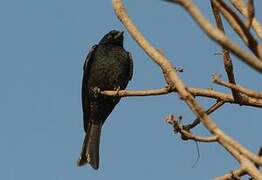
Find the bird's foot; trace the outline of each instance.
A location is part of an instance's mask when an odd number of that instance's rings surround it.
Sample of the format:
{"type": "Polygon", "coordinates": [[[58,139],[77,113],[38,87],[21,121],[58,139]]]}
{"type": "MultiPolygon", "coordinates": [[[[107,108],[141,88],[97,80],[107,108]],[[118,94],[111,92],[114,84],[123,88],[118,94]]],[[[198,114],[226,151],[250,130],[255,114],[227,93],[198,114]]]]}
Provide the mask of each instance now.
{"type": "Polygon", "coordinates": [[[114,88],[115,94],[115,96],[119,96],[119,92],[121,88],[120,87],[119,85],[118,87],[116,87],[114,88]]]}
{"type": "Polygon", "coordinates": [[[93,87],[95,88],[92,88],[92,90],[94,94],[95,97],[98,97],[100,95],[101,91],[101,89],[97,87],[93,87]]]}

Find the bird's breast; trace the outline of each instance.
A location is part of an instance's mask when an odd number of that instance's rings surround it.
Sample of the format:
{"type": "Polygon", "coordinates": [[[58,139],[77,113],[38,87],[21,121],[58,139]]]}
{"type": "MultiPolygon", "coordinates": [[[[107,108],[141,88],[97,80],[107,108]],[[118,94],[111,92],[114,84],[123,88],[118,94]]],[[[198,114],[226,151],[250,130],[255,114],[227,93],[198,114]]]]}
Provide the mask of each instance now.
{"type": "Polygon", "coordinates": [[[98,87],[103,90],[112,90],[118,87],[122,87],[127,83],[128,79],[129,65],[127,60],[128,56],[124,49],[120,47],[114,47],[110,46],[108,47],[100,47],[98,48],[94,57],[95,58],[92,65],[91,66],[90,71],[90,75],[89,80],[90,86],[94,86],[98,87]]]}

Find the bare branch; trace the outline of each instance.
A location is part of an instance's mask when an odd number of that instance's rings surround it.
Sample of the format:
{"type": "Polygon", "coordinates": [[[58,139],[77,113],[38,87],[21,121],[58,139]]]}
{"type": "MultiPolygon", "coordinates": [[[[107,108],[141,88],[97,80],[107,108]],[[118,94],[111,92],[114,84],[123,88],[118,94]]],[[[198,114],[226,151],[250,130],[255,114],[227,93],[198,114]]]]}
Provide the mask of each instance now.
{"type": "Polygon", "coordinates": [[[225,143],[223,145],[230,154],[239,162],[241,166],[244,170],[248,174],[253,178],[258,179],[262,179],[262,175],[253,163],[246,157],[240,152],[238,150],[240,149],[235,148],[230,145],[225,143]]]}
{"type": "Polygon", "coordinates": [[[234,170],[222,176],[216,177],[215,180],[228,180],[241,179],[239,178],[247,174],[244,168],[240,168],[235,170],[234,170]]]}
{"type": "MultiPolygon", "coordinates": [[[[261,157],[262,157],[262,145],[259,149],[258,156],[261,157]]],[[[259,164],[255,164],[256,168],[259,169],[260,165],[259,164]]]]}
{"type": "Polygon", "coordinates": [[[262,93],[258,92],[255,91],[241,86],[239,85],[234,84],[223,81],[220,79],[219,75],[215,74],[214,74],[212,78],[212,81],[217,84],[230,88],[247,95],[251,97],[258,98],[262,99],[262,93]]]}
{"type": "MultiPolygon", "coordinates": [[[[227,49],[222,46],[223,49],[223,53],[224,67],[227,74],[228,80],[231,83],[236,84],[235,78],[234,76],[233,65],[228,49],[227,49]]],[[[225,32],[221,18],[218,7],[214,4],[214,0],[211,0],[211,5],[212,9],[216,22],[218,29],[220,29],[225,35],[225,32]]],[[[241,97],[239,93],[233,89],[231,89],[234,99],[240,102],[241,97]]]]}
{"type": "MultiPolygon", "coordinates": [[[[233,5],[234,5],[237,10],[245,16],[248,17],[249,15],[248,9],[244,2],[241,0],[230,0],[233,5]]],[[[252,22],[252,26],[255,31],[260,38],[261,40],[262,38],[262,27],[260,23],[254,18],[253,18],[252,22]]]]}
{"type": "MultiPolygon", "coordinates": [[[[117,96],[121,97],[136,96],[145,96],[164,95],[169,93],[172,91],[177,92],[176,88],[174,87],[170,88],[164,87],[164,88],[152,90],[142,90],[138,91],[126,90],[113,91],[111,90],[101,91],[100,93],[107,96],[117,96]]],[[[215,91],[211,89],[203,89],[199,88],[187,87],[187,89],[193,96],[197,96],[210,98],[214,99],[228,103],[239,104],[239,102],[234,100],[233,96],[230,94],[223,93],[215,91]]],[[[244,105],[256,107],[262,107],[262,99],[253,98],[249,97],[246,97],[241,100],[241,105],[244,105]]]]}
{"type": "Polygon", "coordinates": [[[226,3],[221,0],[212,0],[213,5],[215,5],[220,11],[226,19],[231,26],[240,37],[243,41],[254,54],[261,60],[262,55],[262,51],[261,47],[251,33],[250,33],[248,28],[242,21],[238,16],[226,3]]]}
{"type": "Polygon", "coordinates": [[[169,87],[165,87],[160,89],[144,90],[139,90],[135,91],[127,90],[111,91],[110,90],[104,91],[99,92],[104,95],[111,96],[118,96],[122,97],[131,96],[149,96],[162,95],[169,94],[171,92],[175,91],[175,89],[167,88],[169,87]]]}
{"type": "Polygon", "coordinates": [[[168,115],[166,118],[166,122],[171,125],[174,129],[174,131],[181,134],[181,138],[184,140],[193,140],[199,142],[205,142],[209,143],[212,142],[216,142],[218,141],[218,137],[214,135],[215,136],[206,137],[195,135],[194,135],[188,131],[183,128],[180,124],[178,120],[177,121],[174,115],[168,115]]]}
{"type": "Polygon", "coordinates": [[[254,164],[247,159],[245,158],[247,157],[242,156],[242,158],[240,162],[242,168],[243,167],[253,179],[258,179],[258,180],[262,179],[262,173],[258,170],[254,164]]]}
{"type": "Polygon", "coordinates": [[[207,35],[212,39],[221,45],[228,49],[233,53],[240,58],[240,60],[244,62],[255,69],[261,73],[262,71],[262,64],[261,60],[249,53],[244,50],[227,38],[221,31],[214,27],[212,25],[202,14],[197,7],[193,4],[191,0],[165,0],[167,1],[177,3],[181,5],[193,18],[207,35]]]}
{"type": "MultiPolygon", "coordinates": [[[[217,102],[209,108],[206,112],[208,115],[210,114],[222,106],[225,102],[223,101],[219,101],[217,102]]],[[[193,122],[193,123],[187,125],[183,125],[183,129],[188,130],[192,129],[193,128],[199,124],[200,122],[199,118],[196,118],[193,122]]]]}
{"type": "MultiPolygon", "coordinates": [[[[199,118],[204,126],[214,135],[218,136],[218,141],[225,149],[233,154],[235,151],[241,153],[241,155],[245,156],[249,159],[259,164],[262,164],[262,159],[234,140],[224,133],[205,112],[201,106],[197,102],[185,86],[183,82],[177,75],[175,71],[171,62],[164,56],[155,49],[144,37],[137,29],[129,17],[123,5],[121,0],[113,0],[113,4],[114,10],[117,16],[127,29],[131,35],[134,39],[141,47],[151,58],[155,62],[161,67],[167,83],[171,87],[176,87],[177,91],[181,97],[187,104],[190,108],[199,118]]],[[[254,68],[261,71],[262,69],[261,62],[259,62],[257,58],[252,57],[248,54],[242,52],[242,50],[236,45],[231,43],[227,48],[231,49],[232,47],[241,51],[241,52],[235,51],[241,57],[242,57],[251,63],[254,68]]],[[[202,16],[198,9],[193,6],[191,1],[180,0],[179,2],[184,3],[184,7],[193,14],[197,12],[196,16],[202,16]]],[[[220,41],[223,42],[228,42],[228,39],[219,31],[216,29],[214,30],[218,32],[218,37],[222,38],[227,41],[220,41]]],[[[208,21],[203,23],[209,23],[208,27],[213,28],[208,21]]]]}
{"type": "Polygon", "coordinates": [[[247,5],[247,22],[246,24],[248,28],[250,28],[252,24],[253,18],[254,20],[255,12],[254,4],[253,0],[248,0],[247,5]]]}

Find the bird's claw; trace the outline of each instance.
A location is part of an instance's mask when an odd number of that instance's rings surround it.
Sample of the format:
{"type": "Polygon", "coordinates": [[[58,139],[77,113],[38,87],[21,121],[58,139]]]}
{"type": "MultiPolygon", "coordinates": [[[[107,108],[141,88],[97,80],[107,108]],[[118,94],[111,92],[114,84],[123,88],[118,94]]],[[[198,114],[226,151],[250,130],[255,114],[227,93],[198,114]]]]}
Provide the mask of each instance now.
{"type": "Polygon", "coordinates": [[[98,97],[100,95],[101,91],[101,89],[97,87],[93,87],[95,88],[92,88],[92,90],[94,94],[95,97],[98,97]]]}
{"type": "Polygon", "coordinates": [[[116,94],[114,95],[119,96],[120,86],[119,86],[115,88],[114,89],[116,94]]]}

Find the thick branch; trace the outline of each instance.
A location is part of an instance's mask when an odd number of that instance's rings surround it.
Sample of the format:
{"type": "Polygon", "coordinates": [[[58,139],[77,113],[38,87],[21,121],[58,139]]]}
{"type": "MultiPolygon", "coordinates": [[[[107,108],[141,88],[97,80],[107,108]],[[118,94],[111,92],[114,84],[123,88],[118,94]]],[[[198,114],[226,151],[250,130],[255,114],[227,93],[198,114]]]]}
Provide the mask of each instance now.
{"type": "Polygon", "coordinates": [[[221,12],[227,20],[231,26],[237,33],[244,42],[255,55],[262,60],[261,58],[262,56],[262,49],[261,45],[258,44],[256,40],[253,36],[249,31],[248,27],[247,27],[233,10],[225,3],[221,0],[213,0],[214,4],[219,8],[221,12]]]}
{"type": "Polygon", "coordinates": [[[250,33],[248,28],[242,21],[238,16],[226,3],[221,0],[212,0],[213,4],[217,7],[226,19],[231,26],[240,37],[243,41],[256,56],[261,59],[262,55],[262,51],[261,47],[251,33],[250,33]]]}
{"type": "Polygon", "coordinates": [[[242,168],[243,167],[246,171],[247,172],[248,172],[253,179],[255,179],[262,180],[262,173],[258,170],[254,164],[247,159],[245,158],[247,157],[242,156],[242,158],[240,162],[242,168]]]}
{"type": "Polygon", "coordinates": [[[243,168],[245,172],[251,176],[253,178],[258,179],[262,179],[262,175],[253,163],[246,157],[240,152],[239,153],[238,149],[233,147],[229,144],[225,143],[224,146],[229,153],[240,163],[241,168],[243,168]]]}
{"type": "MultiPolygon", "coordinates": [[[[258,156],[261,157],[262,157],[262,145],[259,149],[258,156]]],[[[259,169],[260,165],[259,164],[255,164],[256,168],[259,169]]]]}
{"type": "Polygon", "coordinates": [[[246,25],[248,28],[249,30],[250,26],[251,28],[252,22],[255,16],[255,12],[254,1],[252,0],[248,0],[247,5],[247,12],[248,12],[246,25]]]}
{"type": "MultiPolygon", "coordinates": [[[[220,129],[218,127],[213,121],[205,112],[201,106],[197,102],[194,98],[188,91],[183,82],[177,75],[175,71],[171,62],[163,55],[156,50],[144,37],[137,29],[136,27],[128,16],[126,11],[123,5],[121,0],[113,0],[113,6],[116,14],[119,19],[124,25],[130,33],[134,39],[144,50],[151,58],[154,61],[160,66],[164,74],[167,84],[171,87],[175,86],[178,92],[181,97],[187,104],[191,109],[199,118],[205,127],[214,135],[218,136],[218,140],[221,145],[225,147],[229,152],[230,148],[236,150],[242,154],[246,156],[251,160],[259,164],[262,164],[262,159],[228,136],[220,129]]],[[[238,52],[240,56],[246,59],[250,59],[247,61],[251,60],[253,66],[258,70],[262,71],[262,63],[256,60],[258,58],[251,57],[247,54],[238,52]]],[[[191,1],[187,0],[188,1],[178,1],[185,3],[185,8],[188,9],[191,1]]],[[[219,37],[225,38],[223,34],[220,31],[216,30],[219,34],[219,37]]],[[[237,49],[243,51],[237,46],[233,45],[232,47],[237,47],[237,49]]],[[[198,10],[197,10],[200,15],[202,16],[198,10]]],[[[208,23],[212,27],[209,22],[205,22],[208,23]]],[[[192,11],[192,5],[191,8],[192,11]]]]}
{"type": "Polygon", "coordinates": [[[222,176],[216,177],[215,180],[233,180],[241,177],[247,174],[244,168],[241,168],[237,169],[225,174],[222,176]]]}
{"type": "Polygon", "coordinates": [[[212,25],[202,14],[197,7],[193,4],[191,0],[165,0],[167,1],[177,3],[181,5],[188,12],[207,35],[212,39],[224,47],[228,49],[233,53],[240,58],[240,60],[244,62],[255,69],[261,73],[262,71],[262,64],[261,60],[251,54],[247,52],[236,44],[234,43],[224,35],[221,31],[214,27],[212,25]]]}
{"type": "MultiPolygon", "coordinates": [[[[250,16],[249,15],[248,9],[244,2],[241,0],[230,0],[233,5],[234,5],[236,9],[246,17],[250,16]]],[[[257,34],[260,38],[261,40],[262,38],[262,27],[258,21],[254,18],[253,18],[252,22],[252,26],[257,34]]]]}

